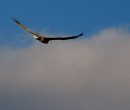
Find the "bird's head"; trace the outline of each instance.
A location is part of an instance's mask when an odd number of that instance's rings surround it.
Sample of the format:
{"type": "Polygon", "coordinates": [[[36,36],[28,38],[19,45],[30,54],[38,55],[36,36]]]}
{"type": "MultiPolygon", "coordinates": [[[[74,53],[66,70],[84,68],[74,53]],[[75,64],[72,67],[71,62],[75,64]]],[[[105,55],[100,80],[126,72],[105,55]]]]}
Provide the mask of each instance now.
{"type": "Polygon", "coordinates": [[[34,38],[37,39],[38,39],[38,37],[34,35],[34,38]]]}
{"type": "Polygon", "coordinates": [[[53,41],[51,40],[48,42],[51,43],[53,41]]]}

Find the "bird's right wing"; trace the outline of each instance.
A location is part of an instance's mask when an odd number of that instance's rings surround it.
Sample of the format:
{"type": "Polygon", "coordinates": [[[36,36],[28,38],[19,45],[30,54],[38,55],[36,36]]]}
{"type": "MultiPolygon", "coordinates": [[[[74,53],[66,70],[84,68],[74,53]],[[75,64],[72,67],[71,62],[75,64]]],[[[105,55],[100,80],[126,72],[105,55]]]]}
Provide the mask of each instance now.
{"type": "Polygon", "coordinates": [[[44,38],[47,40],[65,40],[74,39],[79,37],[83,35],[83,33],[80,34],[76,36],[66,37],[60,37],[48,38],[44,38]]]}
{"type": "Polygon", "coordinates": [[[28,32],[34,35],[34,36],[41,37],[43,37],[41,35],[35,32],[34,32],[23,25],[17,20],[14,18],[13,17],[13,21],[19,26],[28,32]]]}

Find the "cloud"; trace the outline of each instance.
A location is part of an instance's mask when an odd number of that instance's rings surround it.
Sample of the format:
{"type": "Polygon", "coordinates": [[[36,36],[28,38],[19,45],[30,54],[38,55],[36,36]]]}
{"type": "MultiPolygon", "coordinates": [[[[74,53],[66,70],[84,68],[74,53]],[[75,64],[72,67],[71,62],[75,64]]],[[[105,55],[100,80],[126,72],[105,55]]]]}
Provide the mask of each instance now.
{"type": "Polygon", "coordinates": [[[130,58],[129,60],[130,52],[130,34],[127,28],[112,28],[110,29],[105,29],[88,39],[85,38],[80,40],[62,41],[57,41],[50,43],[52,44],[45,45],[36,41],[33,45],[27,48],[15,49],[7,47],[1,47],[0,66],[0,102],[1,104],[0,109],[9,110],[44,110],[42,109],[51,110],[109,110],[129,110],[130,106],[129,104],[130,100],[130,64],[130,58]]]}

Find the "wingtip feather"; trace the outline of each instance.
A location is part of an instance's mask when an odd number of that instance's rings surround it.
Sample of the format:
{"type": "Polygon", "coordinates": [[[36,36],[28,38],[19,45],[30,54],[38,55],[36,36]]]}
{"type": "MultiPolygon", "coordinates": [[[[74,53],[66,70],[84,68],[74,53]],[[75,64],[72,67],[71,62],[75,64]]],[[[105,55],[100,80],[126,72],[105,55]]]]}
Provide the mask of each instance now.
{"type": "Polygon", "coordinates": [[[82,33],[80,34],[78,35],[81,36],[84,34],[82,33]]]}
{"type": "Polygon", "coordinates": [[[13,17],[12,20],[16,23],[20,24],[20,23],[17,19],[13,17]]]}

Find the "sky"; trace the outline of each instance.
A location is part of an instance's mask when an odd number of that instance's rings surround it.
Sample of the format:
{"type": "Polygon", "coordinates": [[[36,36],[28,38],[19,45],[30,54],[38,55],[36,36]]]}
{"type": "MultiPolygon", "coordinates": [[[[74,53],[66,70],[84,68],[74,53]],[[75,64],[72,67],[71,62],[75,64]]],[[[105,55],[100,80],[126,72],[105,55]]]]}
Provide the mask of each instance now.
{"type": "Polygon", "coordinates": [[[1,110],[67,110],[130,110],[130,58],[129,60],[130,52],[130,15],[129,13],[130,7],[129,8],[130,0],[90,0],[42,0],[25,0],[19,1],[13,0],[11,1],[1,0],[0,7],[1,19],[0,32],[0,107],[1,110]],[[29,34],[16,25],[12,20],[12,16],[16,18],[27,27],[46,36],[63,36],[76,35],[83,32],[84,36],[74,40],[64,41],[54,41],[46,45],[37,41],[29,34]]]}
{"type": "Polygon", "coordinates": [[[15,25],[12,21],[12,17],[16,18],[25,25],[35,31],[42,33],[53,34],[60,35],[64,34],[69,35],[77,34],[81,32],[84,32],[85,36],[89,37],[102,29],[114,26],[127,25],[129,24],[130,17],[129,12],[129,0],[98,0],[99,1],[93,0],[21,0],[23,1],[15,0],[8,1],[4,0],[1,0],[0,8],[1,18],[0,17],[1,23],[0,27],[1,33],[1,39],[0,44],[6,43],[9,44],[13,45],[13,44],[17,45],[16,39],[17,39],[18,34],[19,34],[25,31],[23,31],[15,25]]]}

